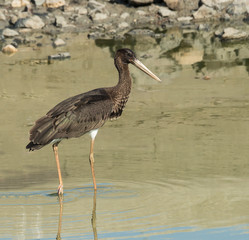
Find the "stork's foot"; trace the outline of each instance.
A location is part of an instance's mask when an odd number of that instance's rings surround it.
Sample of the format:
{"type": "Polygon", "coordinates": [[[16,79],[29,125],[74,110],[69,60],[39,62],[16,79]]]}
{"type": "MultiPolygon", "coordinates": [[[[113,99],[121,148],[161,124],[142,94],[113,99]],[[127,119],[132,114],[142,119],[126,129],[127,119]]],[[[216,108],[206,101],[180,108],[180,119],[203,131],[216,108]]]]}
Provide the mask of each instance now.
{"type": "Polygon", "coordinates": [[[63,195],[63,185],[61,183],[58,187],[58,191],[57,192],[59,196],[63,195]]]}

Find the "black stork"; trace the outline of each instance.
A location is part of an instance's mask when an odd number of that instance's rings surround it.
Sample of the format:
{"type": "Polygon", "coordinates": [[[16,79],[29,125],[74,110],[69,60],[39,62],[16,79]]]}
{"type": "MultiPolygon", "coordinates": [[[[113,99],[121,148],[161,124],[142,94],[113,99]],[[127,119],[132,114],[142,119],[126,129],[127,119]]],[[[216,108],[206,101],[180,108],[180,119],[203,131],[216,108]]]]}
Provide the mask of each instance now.
{"type": "Polygon", "coordinates": [[[95,89],[69,98],[61,102],[51,109],[47,114],[36,121],[34,126],[30,129],[30,143],[25,147],[31,151],[37,150],[51,143],[52,145],[57,165],[59,180],[58,195],[63,194],[63,184],[60,167],[58,152],[58,145],[63,139],[76,138],[81,136],[88,132],[90,133],[91,139],[89,160],[91,168],[93,180],[94,190],[97,189],[94,170],[94,158],[93,153],[94,141],[99,128],[103,126],[106,121],[110,119],[115,119],[121,115],[129,96],[131,89],[131,79],[128,66],[129,62],[134,65],[154,79],[160,82],[161,80],[137,59],[133,51],[129,49],[119,49],[115,55],[114,62],[119,74],[119,80],[116,86],[111,87],[95,89]]]}

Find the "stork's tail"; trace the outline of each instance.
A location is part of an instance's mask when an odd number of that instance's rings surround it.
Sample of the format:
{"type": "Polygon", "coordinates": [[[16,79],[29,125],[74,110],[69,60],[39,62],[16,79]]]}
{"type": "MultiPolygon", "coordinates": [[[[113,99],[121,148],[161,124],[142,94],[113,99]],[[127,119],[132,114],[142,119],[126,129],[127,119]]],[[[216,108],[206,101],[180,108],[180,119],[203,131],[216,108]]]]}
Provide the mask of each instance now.
{"type": "Polygon", "coordinates": [[[26,147],[27,150],[28,148],[30,152],[31,151],[37,150],[43,147],[48,144],[54,139],[55,131],[53,131],[53,120],[50,118],[46,116],[43,117],[37,120],[35,124],[30,131],[30,142],[26,147]]]}

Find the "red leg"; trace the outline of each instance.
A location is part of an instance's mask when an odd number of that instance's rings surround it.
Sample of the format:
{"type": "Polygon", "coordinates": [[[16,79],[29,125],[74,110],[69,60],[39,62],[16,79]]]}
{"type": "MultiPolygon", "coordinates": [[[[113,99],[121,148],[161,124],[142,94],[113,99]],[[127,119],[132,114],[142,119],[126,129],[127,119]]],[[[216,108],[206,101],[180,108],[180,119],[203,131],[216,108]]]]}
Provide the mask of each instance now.
{"type": "Polygon", "coordinates": [[[94,139],[91,140],[90,150],[90,154],[89,158],[91,169],[93,180],[94,190],[95,190],[97,189],[95,177],[94,166],[94,160],[93,151],[94,143],[94,139]]]}
{"type": "Polygon", "coordinates": [[[54,153],[57,166],[58,173],[59,179],[58,194],[58,195],[62,195],[63,193],[63,185],[61,173],[60,166],[59,158],[58,153],[58,144],[53,144],[53,149],[54,153]]]}

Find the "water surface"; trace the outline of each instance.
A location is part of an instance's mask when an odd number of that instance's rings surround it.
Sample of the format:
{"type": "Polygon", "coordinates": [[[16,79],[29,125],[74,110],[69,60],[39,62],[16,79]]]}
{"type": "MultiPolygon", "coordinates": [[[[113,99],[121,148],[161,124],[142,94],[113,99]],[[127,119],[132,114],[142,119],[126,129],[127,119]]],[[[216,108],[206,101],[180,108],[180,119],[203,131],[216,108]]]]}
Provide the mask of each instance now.
{"type": "Polygon", "coordinates": [[[249,166],[248,162],[249,150],[249,98],[248,59],[249,45],[245,43],[230,44],[208,43],[199,37],[191,34],[185,34],[185,43],[173,51],[165,51],[165,43],[148,37],[139,39],[114,42],[88,40],[85,35],[74,35],[69,38],[65,47],[57,49],[51,48],[49,39],[41,38],[43,47],[29,46],[21,46],[18,53],[11,57],[0,54],[0,102],[1,116],[0,159],[1,163],[0,176],[0,235],[1,239],[111,239],[249,239],[249,166]],[[86,135],[78,139],[65,140],[59,146],[65,196],[61,201],[55,195],[58,183],[56,166],[51,145],[34,152],[27,152],[25,147],[28,142],[28,133],[35,120],[44,114],[57,103],[66,98],[94,88],[115,85],[119,76],[113,64],[114,51],[121,46],[132,48],[143,63],[164,81],[160,85],[132,66],[130,68],[133,79],[132,93],[122,117],[116,121],[108,122],[98,133],[95,146],[96,176],[98,191],[94,194],[88,158],[90,142],[90,137],[86,135]],[[69,51],[72,59],[47,63],[47,55],[69,51]]]}

